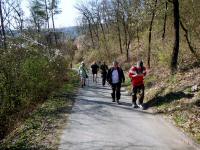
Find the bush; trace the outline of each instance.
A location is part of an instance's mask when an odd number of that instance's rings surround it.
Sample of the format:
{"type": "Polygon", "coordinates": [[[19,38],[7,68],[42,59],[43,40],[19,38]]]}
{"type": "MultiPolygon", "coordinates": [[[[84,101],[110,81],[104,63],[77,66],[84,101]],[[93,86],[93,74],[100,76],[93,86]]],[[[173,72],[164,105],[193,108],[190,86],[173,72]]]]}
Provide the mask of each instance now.
{"type": "Polygon", "coordinates": [[[39,58],[28,58],[22,65],[21,80],[24,81],[23,85],[24,91],[30,100],[38,100],[38,98],[46,96],[50,89],[51,82],[54,82],[51,80],[51,74],[50,65],[47,59],[42,57],[37,57],[39,58]]]}
{"type": "Polygon", "coordinates": [[[51,92],[57,88],[62,84],[64,76],[65,76],[67,67],[67,63],[62,56],[54,56],[56,55],[48,56],[41,48],[35,47],[31,47],[26,49],[9,49],[4,53],[0,55],[0,140],[7,134],[9,130],[15,124],[15,120],[20,119],[15,116],[21,112],[26,109],[31,105],[36,104],[40,101],[45,100],[51,92]]]}

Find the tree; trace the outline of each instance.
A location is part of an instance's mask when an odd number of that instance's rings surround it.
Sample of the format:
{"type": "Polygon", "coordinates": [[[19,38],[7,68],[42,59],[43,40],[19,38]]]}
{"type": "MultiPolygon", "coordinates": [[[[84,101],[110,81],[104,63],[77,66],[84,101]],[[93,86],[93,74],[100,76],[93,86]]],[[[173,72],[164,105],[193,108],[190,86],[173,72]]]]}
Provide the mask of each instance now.
{"type": "Polygon", "coordinates": [[[162,40],[166,39],[165,38],[166,28],[167,17],[168,5],[168,1],[166,0],[165,5],[165,11],[164,20],[163,29],[162,40]]]}
{"type": "Polygon", "coordinates": [[[35,26],[36,29],[38,33],[41,31],[41,27],[44,25],[46,18],[46,12],[44,8],[44,6],[41,0],[32,0],[30,4],[31,6],[31,15],[32,15],[35,26]]]}
{"type": "Polygon", "coordinates": [[[60,13],[61,13],[61,11],[58,6],[59,6],[59,0],[52,0],[50,1],[50,5],[49,9],[51,13],[51,18],[53,29],[55,40],[56,46],[58,43],[58,41],[56,33],[55,23],[54,16],[60,13]]]}
{"type": "Polygon", "coordinates": [[[157,5],[157,0],[155,0],[154,3],[154,7],[152,11],[152,17],[150,22],[149,31],[149,36],[148,40],[149,38],[148,48],[148,52],[147,57],[148,55],[147,60],[147,65],[149,69],[150,67],[151,53],[151,45],[152,31],[153,24],[155,16],[157,5]]]}
{"type": "Polygon", "coordinates": [[[2,0],[0,0],[0,12],[1,26],[1,35],[3,43],[4,48],[6,49],[7,48],[6,41],[6,35],[4,23],[4,18],[2,8],[3,10],[3,5],[2,0]]]}
{"type": "Polygon", "coordinates": [[[179,6],[179,0],[173,0],[173,7],[174,19],[174,23],[175,37],[174,46],[172,55],[171,64],[171,70],[173,74],[177,69],[178,58],[179,50],[179,39],[180,41],[179,36],[180,36],[179,33],[180,21],[179,6]]]}
{"type": "Polygon", "coordinates": [[[122,42],[121,31],[120,26],[122,18],[121,17],[120,6],[120,2],[121,1],[117,0],[115,4],[114,2],[114,8],[116,21],[117,27],[117,33],[120,49],[120,53],[123,54],[122,42]]]}
{"type": "Polygon", "coordinates": [[[49,20],[49,13],[47,0],[45,0],[45,6],[46,18],[47,26],[48,32],[50,27],[49,20]]]}

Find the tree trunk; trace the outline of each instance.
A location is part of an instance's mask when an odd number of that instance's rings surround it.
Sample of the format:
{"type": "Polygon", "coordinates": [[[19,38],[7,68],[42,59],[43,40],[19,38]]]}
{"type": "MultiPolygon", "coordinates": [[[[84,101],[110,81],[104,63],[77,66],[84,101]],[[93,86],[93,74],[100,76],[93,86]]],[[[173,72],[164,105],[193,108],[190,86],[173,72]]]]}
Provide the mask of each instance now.
{"type": "Polygon", "coordinates": [[[2,40],[3,38],[3,45],[5,49],[7,49],[6,40],[6,34],[4,24],[4,19],[2,11],[2,0],[0,0],[0,12],[1,26],[2,38],[3,36],[2,40]]]}
{"type": "Polygon", "coordinates": [[[103,24],[101,23],[101,19],[102,20],[100,15],[98,11],[98,23],[100,26],[103,36],[104,44],[105,44],[105,48],[108,54],[108,48],[106,36],[103,24]]]}
{"type": "Polygon", "coordinates": [[[187,43],[191,52],[195,57],[197,60],[198,61],[200,61],[200,59],[193,46],[192,45],[190,39],[189,41],[188,31],[184,25],[183,24],[181,20],[180,19],[180,24],[182,29],[183,29],[185,33],[184,37],[185,36],[187,43]]]}
{"type": "Polygon", "coordinates": [[[55,40],[55,41],[57,47],[58,43],[56,32],[54,19],[53,8],[52,10],[52,15],[51,13],[52,21],[53,29],[55,40]]]}
{"type": "Polygon", "coordinates": [[[49,18],[48,9],[47,0],[45,0],[45,5],[46,17],[47,25],[48,31],[49,33],[49,18]]]}
{"type": "Polygon", "coordinates": [[[124,31],[125,37],[125,44],[126,54],[126,58],[128,62],[129,60],[129,44],[130,40],[128,40],[128,32],[127,34],[128,30],[127,27],[128,29],[128,27],[125,20],[125,16],[123,16],[123,19],[122,19],[124,31]]]}
{"type": "Polygon", "coordinates": [[[140,44],[139,33],[139,27],[137,25],[137,36],[138,46],[140,44]]]}
{"type": "Polygon", "coordinates": [[[149,69],[150,67],[151,53],[151,45],[152,31],[153,23],[155,16],[157,4],[157,0],[155,0],[154,8],[153,11],[151,20],[149,30],[149,43],[148,48],[147,61],[147,65],[149,69]]]}
{"type": "Polygon", "coordinates": [[[117,12],[116,13],[117,17],[116,15],[117,21],[117,25],[118,37],[120,49],[120,53],[123,54],[122,43],[121,33],[120,30],[120,26],[119,13],[119,9],[120,5],[119,7],[119,1],[117,1],[117,11],[116,9],[117,12]]]}
{"type": "Polygon", "coordinates": [[[165,7],[165,13],[164,20],[163,29],[162,40],[166,39],[165,38],[166,29],[167,15],[168,6],[168,2],[166,0],[165,7]]]}
{"type": "Polygon", "coordinates": [[[171,72],[174,73],[175,73],[175,72],[177,69],[178,58],[179,50],[179,39],[180,41],[179,36],[180,36],[179,33],[179,26],[180,28],[179,24],[180,22],[179,18],[180,20],[179,11],[179,0],[173,0],[174,14],[174,21],[175,37],[174,46],[172,55],[171,66],[171,72]]]}
{"type": "Polygon", "coordinates": [[[91,23],[89,20],[89,30],[92,42],[93,49],[94,48],[95,48],[94,40],[92,32],[91,23]]]}
{"type": "Polygon", "coordinates": [[[86,18],[88,22],[89,29],[90,35],[92,41],[92,45],[94,49],[95,48],[94,37],[93,36],[91,23],[90,19],[84,12],[83,14],[86,18]]]}
{"type": "Polygon", "coordinates": [[[100,25],[102,32],[104,41],[106,50],[108,52],[107,40],[106,37],[103,25],[100,21],[100,25]]]}
{"type": "Polygon", "coordinates": [[[120,53],[123,54],[122,44],[121,35],[119,23],[118,21],[117,25],[118,37],[120,49],[120,53]]]}

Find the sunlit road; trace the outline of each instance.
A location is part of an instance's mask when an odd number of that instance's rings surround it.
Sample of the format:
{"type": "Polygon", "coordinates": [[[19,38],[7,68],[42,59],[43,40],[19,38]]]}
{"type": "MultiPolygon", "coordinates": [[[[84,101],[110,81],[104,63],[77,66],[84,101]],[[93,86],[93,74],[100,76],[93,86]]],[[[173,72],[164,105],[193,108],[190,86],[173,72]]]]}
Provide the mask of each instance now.
{"type": "Polygon", "coordinates": [[[102,87],[100,83],[96,84],[90,81],[88,85],[79,91],[74,107],[73,107],[71,116],[69,118],[65,128],[62,135],[60,144],[59,149],[72,150],[193,150],[198,148],[191,144],[190,140],[174,127],[167,122],[158,115],[151,113],[149,110],[145,111],[139,109],[135,109],[131,108],[131,97],[126,95],[126,94],[123,90],[121,100],[122,104],[120,105],[111,102],[111,97],[110,95],[111,91],[109,86],[102,87]]]}

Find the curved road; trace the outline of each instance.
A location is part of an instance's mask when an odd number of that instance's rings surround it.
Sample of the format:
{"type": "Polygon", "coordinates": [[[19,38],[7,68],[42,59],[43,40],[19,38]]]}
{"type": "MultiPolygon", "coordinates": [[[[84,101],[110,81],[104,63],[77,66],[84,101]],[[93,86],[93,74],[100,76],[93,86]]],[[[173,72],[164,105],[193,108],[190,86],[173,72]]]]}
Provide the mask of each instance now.
{"type": "Polygon", "coordinates": [[[149,110],[145,111],[139,109],[135,109],[131,108],[131,97],[127,96],[126,92],[122,90],[121,105],[116,104],[111,102],[111,97],[110,95],[111,91],[109,86],[103,87],[100,85],[100,81],[98,84],[90,82],[88,87],[88,85],[79,91],[76,100],[75,104],[72,110],[72,113],[64,130],[62,135],[60,144],[59,149],[64,150],[194,150],[199,149],[184,135],[169,123],[167,122],[158,115],[153,114],[149,110]]]}

